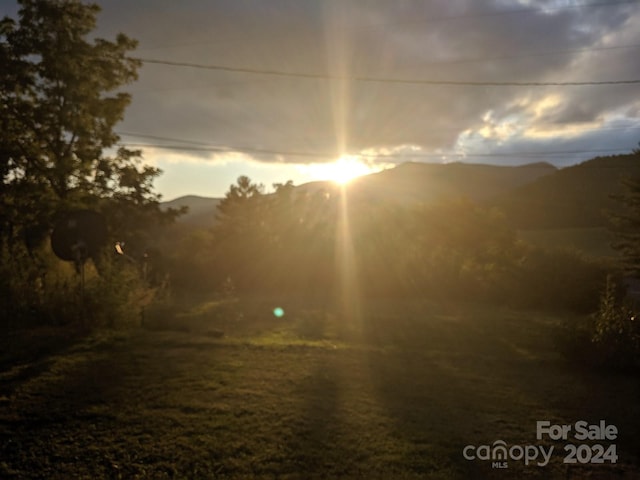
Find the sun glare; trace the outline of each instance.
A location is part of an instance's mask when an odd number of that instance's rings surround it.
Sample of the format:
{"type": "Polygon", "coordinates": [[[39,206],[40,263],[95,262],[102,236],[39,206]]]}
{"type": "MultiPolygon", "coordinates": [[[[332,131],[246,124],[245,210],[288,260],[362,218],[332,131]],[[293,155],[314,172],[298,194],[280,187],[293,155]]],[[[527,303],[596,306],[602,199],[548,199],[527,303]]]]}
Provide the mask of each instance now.
{"type": "Polygon", "coordinates": [[[312,169],[313,176],[320,180],[329,180],[337,183],[343,185],[360,176],[372,173],[371,168],[354,156],[344,156],[334,162],[323,164],[314,165],[312,169]]]}

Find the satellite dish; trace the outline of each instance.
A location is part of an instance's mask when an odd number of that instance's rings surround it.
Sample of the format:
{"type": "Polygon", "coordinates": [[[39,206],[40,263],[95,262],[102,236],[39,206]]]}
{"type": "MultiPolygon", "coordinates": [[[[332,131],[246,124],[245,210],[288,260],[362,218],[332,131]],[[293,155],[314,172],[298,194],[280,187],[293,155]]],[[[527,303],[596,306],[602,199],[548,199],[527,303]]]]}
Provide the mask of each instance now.
{"type": "Polygon", "coordinates": [[[67,213],[55,226],[51,235],[51,245],[54,252],[60,259],[74,262],[78,265],[83,265],[88,258],[95,257],[107,241],[107,227],[103,216],[96,212],[88,210],[78,210],[67,213]]]}

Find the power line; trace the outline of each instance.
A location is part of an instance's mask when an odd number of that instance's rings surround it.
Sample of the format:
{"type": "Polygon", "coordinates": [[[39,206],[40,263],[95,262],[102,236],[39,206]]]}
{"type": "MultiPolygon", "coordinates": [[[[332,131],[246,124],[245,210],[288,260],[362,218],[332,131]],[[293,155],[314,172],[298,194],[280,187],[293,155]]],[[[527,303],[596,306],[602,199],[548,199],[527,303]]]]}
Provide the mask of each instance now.
{"type": "MultiPolygon", "coordinates": [[[[142,138],[167,142],[179,142],[170,144],[125,142],[121,145],[136,148],[154,148],[170,150],[195,151],[221,153],[234,153],[238,152],[264,155],[289,156],[319,158],[336,157],[336,152],[315,152],[260,148],[247,146],[225,146],[212,144],[207,142],[156,135],[144,134],[129,132],[115,132],[119,135],[137,138],[142,138]]],[[[375,154],[359,153],[355,155],[366,158],[415,158],[472,157],[543,157],[561,155],[591,154],[620,152],[622,150],[630,151],[634,150],[635,146],[627,149],[585,149],[534,152],[530,151],[514,152],[473,153],[457,152],[382,154],[375,154]]],[[[586,131],[632,130],[640,128],[640,126],[626,126],[622,127],[605,127],[598,129],[586,129],[586,131]]]]}
{"type": "Polygon", "coordinates": [[[212,143],[207,142],[185,139],[155,135],[120,131],[115,133],[118,135],[139,138],[143,138],[157,140],[172,142],[177,142],[192,145],[204,146],[223,149],[227,147],[210,144],[212,143]]]}
{"type": "Polygon", "coordinates": [[[400,84],[427,85],[466,86],[490,86],[501,87],[505,86],[526,87],[569,86],[591,86],[640,84],[640,79],[596,81],[543,82],[506,82],[484,81],[467,81],[420,79],[408,79],[387,77],[351,76],[343,76],[313,73],[295,72],[289,72],[277,70],[236,67],[214,64],[204,64],[153,59],[137,58],[141,62],[148,64],[154,64],[178,67],[183,67],[248,74],[323,80],[348,80],[360,82],[400,84]]]}
{"type": "Polygon", "coordinates": [[[200,141],[186,140],[168,137],[144,134],[140,134],[123,132],[118,132],[118,135],[128,136],[147,139],[182,143],[185,145],[167,144],[156,144],[124,143],[123,145],[138,148],[151,147],[156,148],[174,150],[197,151],[207,151],[224,153],[243,152],[270,155],[282,155],[312,157],[326,157],[335,156],[335,153],[308,152],[296,151],[285,151],[245,146],[222,146],[200,141]]]}
{"type": "MultiPolygon", "coordinates": [[[[607,51],[627,49],[635,49],[640,48],[640,44],[632,44],[628,45],[618,45],[549,51],[535,51],[513,55],[504,55],[492,57],[480,57],[462,58],[446,60],[428,60],[419,64],[414,67],[404,67],[403,70],[412,70],[426,66],[449,65],[489,62],[508,60],[516,60],[522,58],[565,55],[580,53],[599,51],[607,51]]],[[[217,80],[214,84],[202,85],[197,86],[177,87],[148,90],[135,91],[135,93],[143,93],[181,90],[197,88],[201,89],[206,88],[213,88],[221,84],[217,80]]],[[[202,68],[211,69],[207,66],[200,66],[197,64],[182,63],[162,60],[140,59],[141,61],[156,64],[165,64],[173,66],[187,66],[195,68],[202,68]]],[[[231,67],[220,67],[229,70],[236,70],[231,67]]],[[[282,75],[289,75],[288,73],[282,72],[282,75]]],[[[294,73],[290,75],[298,75],[294,73]]]]}
{"type": "MultiPolygon", "coordinates": [[[[348,80],[362,82],[399,84],[432,85],[498,87],[506,86],[525,87],[570,86],[627,85],[640,84],[640,79],[631,79],[596,81],[533,82],[504,81],[469,81],[376,77],[366,76],[343,76],[317,73],[284,71],[276,69],[263,69],[244,67],[233,67],[226,65],[183,62],[159,59],[137,58],[141,62],[151,64],[240,73],[284,77],[329,80],[348,80]]],[[[483,58],[456,59],[426,62],[426,65],[437,65],[456,64],[513,59],[538,56],[559,55],[592,51],[600,51],[640,47],[636,45],[628,45],[595,47],[580,49],[559,50],[548,52],[539,52],[483,58]]],[[[541,9],[533,8],[507,10],[496,12],[486,12],[438,17],[415,22],[435,22],[454,19],[504,15],[518,13],[538,13],[541,9]]],[[[621,0],[586,4],[576,4],[552,7],[548,7],[543,11],[555,11],[579,8],[606,7],[628,4],[639,4],[640,0],[621,0]]]]}
{"type": "MultiPolygon", "coordinates": [[[[356,154],[357,157],[391,159],[434,158],[446,158],[450,157],[461,158],[512,158],[516,157],[541,158],[552,156],[567,155],[613,153],[619,153],[624,150],[630,151],[634,148],[624,149],[612,149],[565,150],[559,151],[531,152],[513,152],[477,153],[455,152],[397,154],[384,154],[362,153],[356,154]]],[[[307,152],[263,149],[247,147],[194,146],[184,145],[167,145],[144,143],[125,143],[120,144],[126,147],[139,148],[153,148],[169,150],[192,151],[223,153],[253,153],[267,155],[324,158],[334,158],[336,153],[320,152],[307,152]]]]}
{"type": "Polygon", "coordinates": [[[167,144],[135,143],[129,143],[125,142],[120,144],[126,147],[141,148],[154,148],[170,150],[211,152],[222,153],[234,153],[238,152],[245,153],[251,153],[263,155],[288,156],[308,157],[323,158],[336,156],[335,153],[305,152],[297,151],[285,151],[264,149],[249,147],[241,147],[205,146],[177,145],[167,144]]]}
{"type": "MultiPolygon", "coordinates": [[[[203,141],[156,135],[133,132],[121,131],[117,131],[116,134],[122,136],[138,138],[142,138],[167,142],[177,142],[183,144],[216,148],[223,150],[236,147],[230,147],[212,144],[212,143],[203,141]]],[[[633,130],[640,129],[640,125],[626,125],[622,126],[600,127],[578,127],[574,129],[584,132],[612,131],[613,130],[633,130]]],[[[437,130],[461,130],[457,127],[451,127],[453,128],[441,129],[437,130]]]]}

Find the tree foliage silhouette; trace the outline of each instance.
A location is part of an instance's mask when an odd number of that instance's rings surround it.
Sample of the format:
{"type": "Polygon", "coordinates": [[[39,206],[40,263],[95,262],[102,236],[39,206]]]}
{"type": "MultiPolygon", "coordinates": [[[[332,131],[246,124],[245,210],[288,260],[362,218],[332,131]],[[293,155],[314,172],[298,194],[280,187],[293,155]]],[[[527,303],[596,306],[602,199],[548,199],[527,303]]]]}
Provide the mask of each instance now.
{"type": "Polygon", "coordinates": [[[126,55],[137,45],[135,41],[120,33],[114,41],[89,38],[96,25],[97,5],[88,5],[76,0],[19,0],[20,8],[17,21],[6,16],[0,23],[0,173],[2,177],[2,231],[5,241],[16,226],[27,227],[50,224],[55,213],[65,209],[112,200],[122,209],[126,204],[143,205],[158,199],[152,192],[152,180],[160,173],[157,169],[140,164],[140,152],[117,147],[119,139],[113,128],[122,119],[131,97],[120,88],[135,80],[140,62],[126,55]]]}
{"type": "MultiPolygon", "coordinates": [[[[612,214],[611,218],[613,226],[613,232],[616,238],[613,247],[619,251],[623,270],[627,273],[636,277],[640,275],[640,177],[626,178],[623,182],[625,190],[622,194],[612,196],[624,207],[622,212],[612,214]]],[[[640,149],[636,149],[632,153],[639,162],[640,160],[640,149]]]]}
{"type": "Polygon", "coordinates": [[[170,219],[176,212],[163,213],[159,207],[159,196],[153,192],[153,181],[160,171],[141,162],[141,152],[120,147],[114,127],[122,118],[131,98],[121,87],[136,80],[139,61],[128,56],[128,52],[135,48],[137,42],[121,33],[112,41],[93,37],[99,6],[75,0],[18,0],[19,10],[16,18],[4,17],[0,21],[0,266],[6,272],[21,272],[37,264],[39,271],[24,274],[30,281],[20,285],[0,285],[4,297],[13,290],[13,298],[41,284],[46,272],[43,260],[36,263],[35,248],[41,245],[59,215],[71,209],[88,208],[101,211],[109,221],[111,234],[119,239],[124,235],[141,236],[145,229],[163,219],[170,219]]]}
{"type": "Polygon", "coordinates": [[[241,176],[229,190],[218,206],[217,218],[212,249],[216,252],[219,282],[230,277],[241,291],[256,290],[298,291],[327,283],[327,269],[333,265],[333,248],[335,241],[335,201],[321,192],[306,194],[295,191],[292,182],[274,185],[275,192],[266,194],[262,185],[254,184],[247,176],[241,176]]]}

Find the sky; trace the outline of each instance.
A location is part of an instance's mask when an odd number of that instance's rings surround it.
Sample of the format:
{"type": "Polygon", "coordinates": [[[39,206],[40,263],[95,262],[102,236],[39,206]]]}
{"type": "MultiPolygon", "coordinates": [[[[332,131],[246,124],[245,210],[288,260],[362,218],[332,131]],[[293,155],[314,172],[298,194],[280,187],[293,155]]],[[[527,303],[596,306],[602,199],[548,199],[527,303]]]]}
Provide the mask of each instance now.
{"type": "MultiPolygon", "coordinates": [[[[322,179],[338,179],[388,168],[406,161],[483,163],[513,165],[544,161],[563,167],[597,156],[629,152],[640,143],[640,0],[596,0],[278,0],[101,0],[96,36],[112,40],[120,31],[140,42],[131,56],[143,59],[138,80],[125,88],[134,98],[117,130],[124,145],[142,149],[145,162],[164,170],[155,187],[166,201],[187,194],[221,197],[241,174],[268,188],[291,179],[296,184],[322,179]]],[[[0,0],[0,14],[16,15],[16,1],[0,0]]]]}

